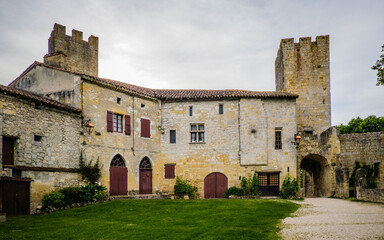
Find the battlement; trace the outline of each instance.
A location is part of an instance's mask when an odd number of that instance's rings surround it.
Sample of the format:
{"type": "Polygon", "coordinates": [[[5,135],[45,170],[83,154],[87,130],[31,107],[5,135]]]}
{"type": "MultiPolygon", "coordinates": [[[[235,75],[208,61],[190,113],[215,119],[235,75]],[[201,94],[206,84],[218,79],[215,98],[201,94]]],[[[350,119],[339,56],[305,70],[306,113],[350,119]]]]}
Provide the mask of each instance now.
{"type": "Polygon", "coordinates": [[[303,37],[299,38],[299,42],[297,44],[294,40],[294,38],[281,39],[280,48],[282,49],[297,48],[295,49],[308,47],[312,45],[319,46],[327,46],[328,48],[329,42],[329,35],[320,35],[322,36],[317,36],[315,42],[314,40],[313,42],[311,37],[303,37]]]}
{"type": "Polygon", "coordinates": [[[91,35],[88,39],[88,41],[83,40],[83,32],[73,29],[72,32],[72,36],[66,35],[66,27],[62,25],[55,23],[53,30],[49,39],[48,53],[44,57],[44,62],[49,65],[76,72],[78,72],[93,76],[98,76],[98,37],[91,35]]]}

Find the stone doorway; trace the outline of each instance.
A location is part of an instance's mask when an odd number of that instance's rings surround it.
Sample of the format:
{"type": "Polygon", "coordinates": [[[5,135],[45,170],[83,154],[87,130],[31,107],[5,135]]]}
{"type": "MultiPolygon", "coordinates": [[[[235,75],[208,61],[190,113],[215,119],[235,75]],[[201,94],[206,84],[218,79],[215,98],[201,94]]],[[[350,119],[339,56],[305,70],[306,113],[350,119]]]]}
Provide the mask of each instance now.
{"type": "Polygon", "coordinates": [[[330,167],[326,158],[320,155],[310,154],[305,157],[301,160],[300,167],[303,171],[302,178],[303,197],[327,197],[331,196],[331,176],[330,167]]]}

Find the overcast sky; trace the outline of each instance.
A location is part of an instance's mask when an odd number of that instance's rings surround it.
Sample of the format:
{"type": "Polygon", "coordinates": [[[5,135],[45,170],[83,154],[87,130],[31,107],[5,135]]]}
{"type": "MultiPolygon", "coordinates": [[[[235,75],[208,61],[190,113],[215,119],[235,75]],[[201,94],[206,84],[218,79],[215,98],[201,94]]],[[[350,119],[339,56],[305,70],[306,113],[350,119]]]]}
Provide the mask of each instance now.
{"type": "Polygon", "coordinates": [[[0,0],[0,84],[7,85],[36,60],[41,62],[48,49],[48,38],[55,22],[67,27],[67,35],[71,35],[71,29],[81,30],[86,41],[91,34],[99,37],[99,76],[151,88],[241,89],[252,90],[275,90],[274,62],[281,39],[286,38],[312,37],[313,41],[317,35],[330,35],[330,46],[332,125],[347,124],[350,119],[358,116],[365,117],[369,115],[384,116],[384,86],[376,86],[376,74],[371,68],[380,55],[381,47],[384,43],[384,0],[354,1],[265,0],[154,0],[106,1],[101,0],[83,1],[79,0],[47,1],[19,1],[0,0]]]}

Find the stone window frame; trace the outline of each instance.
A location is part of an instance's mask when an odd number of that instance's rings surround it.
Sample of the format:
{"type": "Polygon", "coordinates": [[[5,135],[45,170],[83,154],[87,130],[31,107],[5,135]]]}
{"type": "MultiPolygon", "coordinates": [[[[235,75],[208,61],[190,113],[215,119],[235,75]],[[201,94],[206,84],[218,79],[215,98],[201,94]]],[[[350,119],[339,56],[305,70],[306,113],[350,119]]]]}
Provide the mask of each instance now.
{"type": "Polygon", "coordinates": [[[191,123],[190,126],[190,143],[194,144],[205,143],[205,136],[206,138],[205,131],[206,131],[204,123],[191,123]]]}
{"type": "Polygon", "coordinates": [[[225,104],[221,103],[219,105],[219,115],[223,115],[224,113],[224,105],[225,104]]]}
{"type": "Polygon", "coordinates": [[[188,111],[189,116],[193,116],[193,106],[189,106],[189,113],[188,111]]]}

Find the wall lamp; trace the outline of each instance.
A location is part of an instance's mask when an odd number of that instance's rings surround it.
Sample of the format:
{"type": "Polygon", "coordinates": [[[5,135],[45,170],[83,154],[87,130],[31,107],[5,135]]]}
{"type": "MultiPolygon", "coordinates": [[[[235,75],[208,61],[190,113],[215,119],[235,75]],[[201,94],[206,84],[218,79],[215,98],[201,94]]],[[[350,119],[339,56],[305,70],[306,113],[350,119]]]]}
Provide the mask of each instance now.
{"type": "Polygon", "coordinates": [[[83,120],[83,126],[88,128],[89,132],[89,134],[92,132],[95,126],[94,125],[91,121],[90,119],[88,120],[83,120]]]}
{"type": "Polygon", "coordinates": [[[301,133],[296,133],[294,136],[294,141],[292,141],[292,145],[293,144],[297,146],[299,146],[300,142],[302,138],[300,134],[301,133]]]}

